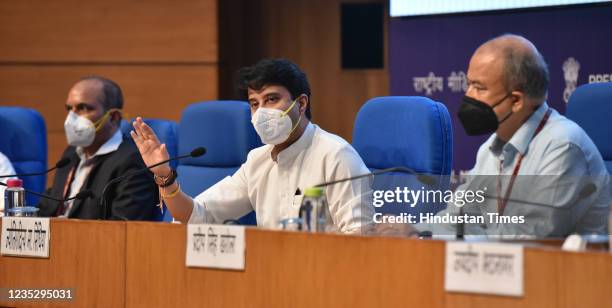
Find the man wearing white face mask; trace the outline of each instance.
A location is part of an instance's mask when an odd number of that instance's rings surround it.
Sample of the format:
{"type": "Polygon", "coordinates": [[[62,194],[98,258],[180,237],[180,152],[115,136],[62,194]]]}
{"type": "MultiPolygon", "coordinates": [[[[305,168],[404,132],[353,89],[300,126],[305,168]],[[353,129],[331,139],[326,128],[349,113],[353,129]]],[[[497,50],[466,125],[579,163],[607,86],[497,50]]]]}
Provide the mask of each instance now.
{"type": "MultiPolygon", "coordinates": [[[[176,173],[166,164],[153,170],[161,190],[162,196],[173,216],[182,222],[199,223],[221,223],[226,220],[239,218],[252,210],[256,211],[258,225],[267,228],[278,228],[280,219],[298,217],[299,203],[302,192],[307,188],[323,182],[364,174],[369,171],[351,145],[341,138],[325,131],[310,122],[310,88],[305,74],[292,62],[282,59],[267,59],[240,71],[240,89],[248,98],[252,114],[252,124],[265,145],[250,151],[246,161],[235,174],[224,179],[203,192],[194,199],[181,192],[176,173]]],[[[370,190],[369,181],[349,181],[326,187],[325,194],[328,200],[329,212],[334,224],[334,229],[340,232],[360,232],[362,227],[371,223],[373,211],[371,205],[365,197],[370,190]]],[[[140,118],[136,120],[132,135],[146,163],[151,164],[169,158],[164,145],[159,143],[154,133],[140,118]]]]}
{"type": "Polygon", "coordinates": [[[90,190],[93,196],[86,199],[60,203],[42,198],[39,206],[41,215],[86,219],[110,219],[153,220],[157,218],[157,192],[151,173],[139,173],[109,187],[105,195],[107,207],[101,206],[102,190],[109,181],[130,171],[139,169],[145,166],[134,143],[128,138],[124,138],[119,127],[122,116],[123,100],[121,89],[115,82],[99,76],[89,76],[78,81],[69,92],[65,107],[68,112],[64,125],[68,146],[61,157],[70,159],[70,163],[65,167],[57,170],[52,187],[46,192],[51,196],[60,199],[72,197],[83,190],[90,190]]]}

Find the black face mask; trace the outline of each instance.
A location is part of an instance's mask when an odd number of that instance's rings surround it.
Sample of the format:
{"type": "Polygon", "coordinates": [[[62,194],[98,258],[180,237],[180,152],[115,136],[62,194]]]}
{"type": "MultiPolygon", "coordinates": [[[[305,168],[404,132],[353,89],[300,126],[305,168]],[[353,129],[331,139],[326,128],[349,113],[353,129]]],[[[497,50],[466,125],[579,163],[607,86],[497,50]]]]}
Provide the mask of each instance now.
{"type": "Polygon", "coordinates": [[[506,116],[502,120],[498,121],[497,117],[493,109],[511,95],[511,93],[509,93],[492,106],[490,106],[483,102],[467,96],[463,97],[461,105],[458,112],[458,116],[462,125],[467,135],[474,136],[488,134],[495,132],[498,128],[500,124],[510,117],[512,111],[506,116]]]}

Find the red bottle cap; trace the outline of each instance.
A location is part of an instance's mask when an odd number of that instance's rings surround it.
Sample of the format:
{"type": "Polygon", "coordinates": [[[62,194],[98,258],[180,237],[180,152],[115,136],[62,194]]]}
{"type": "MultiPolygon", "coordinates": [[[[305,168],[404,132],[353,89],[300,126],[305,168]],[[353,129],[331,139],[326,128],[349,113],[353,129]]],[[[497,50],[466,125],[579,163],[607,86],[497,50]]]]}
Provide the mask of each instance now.
{"type": "Polygon", "coordinates": [[[23,181],[20,179],[9,179],[7,182],[7,186],[8,188],[19,187],[23,187],[23,181]]]}

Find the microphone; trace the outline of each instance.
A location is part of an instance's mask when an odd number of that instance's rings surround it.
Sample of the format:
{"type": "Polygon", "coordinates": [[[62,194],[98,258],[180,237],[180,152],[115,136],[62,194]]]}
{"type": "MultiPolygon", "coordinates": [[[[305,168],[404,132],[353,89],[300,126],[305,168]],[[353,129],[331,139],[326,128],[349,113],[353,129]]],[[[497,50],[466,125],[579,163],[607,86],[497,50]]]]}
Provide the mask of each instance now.
{"type": "Polygon", "coordinates": [[[395,172],[400,172],[410,174],[416,176],[417,180],[422,183],[429,186],[433,186],[437,183],[437,179],[435,177],[424,174],[417,173],[417,172],[409,168],[403,167],[390,167],[392,168],[382,169],[368,173],[347,178],[321,183],[314,186],[315,187],[324,187],[347,181],[351,181],[357,179],[378,175],[386,173],[395,172]]]}
{"type": "Polygon", "coordinates": [[[193,150],[188,154],[177,156],[146,167],[146,169],[151,169],[158,166],[162,165],[171,161],[192,157],[194,158],[199,157],[205,154],[206,152],[206,148],[202,147],[198,147],[193,150]]]}
{"type": "MultiPolygon", "coordinates": [[[[194,148],[189,154],[186,154],[170,158],[162,161],[127,173],[118,177],[111,179],[104,187],[101,194],[101,198],[100,202],[102,206],[103,210],[102,217],[105,217],[107,210],[107,206],[106,193],[112,184],[119,182],[123,180],[128,177],[147,171],[151,169],[172,161],[191,157],[195,158],[204,155],[206,152],[206,148],[202,147],[194,148]]],[[[128,220],[122,217],[118,217],[124,220],[128,220]]]]}
{"type": "Polygon", "coordinates": [[[18,178],[22,177],[31,176],[37,176],[44,175],[56,169],[65,167],[67,165],[72,161],[68,158],[61,158],[55,165],[55,166],[43,172],[35,173],[14,174],[12,175],[0,175],[0,178],[18,177],[18,178]]]}
{"type": "MultiPolygon", "coordinates": [[[[74,196],[69,198],[64,199],[60,199],[56,198],[40,193],[24,189],[25,192],[31,194],[47,199],[54,201],[60,202],[64,202],[77,199],[81,200],[82,199],[86,199],[93,196],[93,193],[89,190],[85,190],[78,193],[74,196]]],[[[8,185],[1,182],[0,181],[0,186],[6,186],[8,185]]]]}
{"type": "MultiPolygon", "coordinates": [[[[572,204],[587,198],[597,191],[597,188],[595,184],[589,181],[580,191],[575,199],[572,204]]],[[[529,201],[521,200],[513,198],[508,198],[507,202],[521,203],[521,204],[538,206],[554,208],[557,210],[568,210],[568,208],[563,208],[552,205],[533,201],[529,201]]],[[[465,230],[464,221],[457,227],[457,233],[456,235],[458,239],[463,239],[465,234],[465,230]]],[[[484,194],[484,199],[497,199],[499,196],[484,194]]],[[[464,215],[463,206],[460,209],[459,215],[462,216],[464,215]]]]}
{"type": "MultiPolygon", "coordinates": [[[[362,178],[374,176],[382,174],[394,172],[399,172],[414,175],[418,181],[430,187],[435,186],[438,182],[436,177],[424,174],[418,173],[412,169],[406,167],[396,166],[398,167],[393,167],[379,170],[368,173],[346,178],[337,180],[330,181],[315,185],[314,187],[324,187],[344,182],[362,178]]],[[[419,232],[419,237],[424,238],[431,237],[431,232],[427,231],[419,232]]]]}

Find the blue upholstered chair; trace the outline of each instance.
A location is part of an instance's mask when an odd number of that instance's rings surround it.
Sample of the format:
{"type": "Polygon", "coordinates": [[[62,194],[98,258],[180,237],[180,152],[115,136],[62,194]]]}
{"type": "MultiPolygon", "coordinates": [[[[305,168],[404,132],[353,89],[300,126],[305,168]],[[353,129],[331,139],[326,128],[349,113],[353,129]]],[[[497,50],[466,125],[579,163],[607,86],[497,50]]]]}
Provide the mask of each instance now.
{"type": "MultiPolygon", "coordinates": [[[[17,107],[12,107],[0,106],[0,130],[2,133],[0,140],[0,151],[8,157],[17,173],[33,173],[44,172],[47,168],[47,136],[45,123],[40,113],[32,109],[17,107]]],[[[44,192],[46,184],[46,175],[38,176],[23,177],[24,185],[25,188],[36,192],[44,192]]],[[[26,202],[29,206],[38,204],[39,197],[31,194],[26,194],[26,202]]]]}
{"type": "MultiPolygon", "coordinates": [[[[444,105],[424,97],[379,97],[371,99],[362,106],[356,118],[353,134],[353,145],[370,170],[377,170],[399,166],[409,168],[419,173],[431,175],[438,180],[435,188],[447,189],[452,162],[452,127],[449,113],[444,105]]],[[[375,176],[373,186],[373,190],[393,190],[397,187],[407,187],[411,189],[432,188],[417,180],[415,176],[394,173],[394,174],[375,176]]],[[[414,208],[408,208],[404,205],[390,204],[385,207],[376,209],[381,212],[398,214],[399,212],[408,213],[428,212],[435,213],[443,208],[445,204],[435,204],[419,205],[414,208]]]]}
{"type": "MultiPolygon", "coordinates": [[[[190,196],[195,197],[200,193],[225,177],[233,174],[246,160],[248,152],[252,149],[261,145],[260,140],[250,122],[251,116],[248,104],[242,101],[211,101],[192,104],[183,111],[179,127],[179,153],[188,153],[198,147],[204,147],[208,150],[205,155],[197,158],[188,158],[180,161],[177,169],[182,190],[190,196]]],[[[255,224],[254,212],[241,219],[241,223],[255,224]]]]}
{"type": "Polygon", "coordinates": [[[596,145],[602,156],[609,173],[612,173],[612,139],[610,135],[612,131],[612,121],[609,119],[612,114],[612,82],[602,83],[586,84],[579,87],[574,91],[569,100],[566,112],[566,116],[583,128],[596,145]]]}

